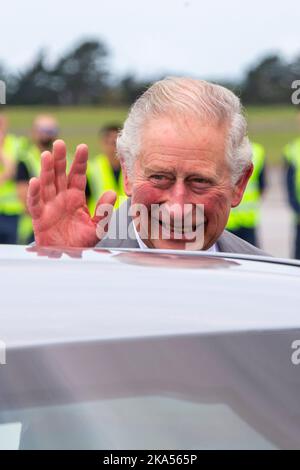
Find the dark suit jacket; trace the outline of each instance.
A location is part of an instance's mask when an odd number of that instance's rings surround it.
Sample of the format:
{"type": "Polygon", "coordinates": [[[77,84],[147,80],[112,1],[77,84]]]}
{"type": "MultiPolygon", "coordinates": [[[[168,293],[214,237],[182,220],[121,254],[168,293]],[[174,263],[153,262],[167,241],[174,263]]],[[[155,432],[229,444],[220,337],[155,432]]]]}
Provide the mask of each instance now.
{"type": "MultiPolygon", "coordinates": [[[[114,212],[107,234],[97,245],[97,247],[110,248],[139,248],[139,245],[132,229],[133,220],[128,214],[128,209],[130,202],[130,198],[126,202],[121,205],[119,209],[114,212]],[[122,232],[126,234],[126,238],[119,236],[121,223],[122,225],[122,232]],[[116,235],[115,237],[114,226],[116,229],[116,235]],[[125,223],[127,227],[123,227],[125,223]]],[[[245,254],[263,256],[270,256],[270,255],[257,248],[245,241],[229,232],[225,230],[224,231],[217,241],[217,247],[220,252],[229,253],[245,254]]]]}

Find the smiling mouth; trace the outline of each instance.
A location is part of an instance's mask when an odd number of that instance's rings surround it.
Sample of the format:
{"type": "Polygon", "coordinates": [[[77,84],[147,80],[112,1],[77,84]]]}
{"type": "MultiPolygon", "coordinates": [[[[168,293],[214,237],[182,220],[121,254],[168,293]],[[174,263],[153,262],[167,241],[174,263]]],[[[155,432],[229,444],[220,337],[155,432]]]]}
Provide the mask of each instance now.
{"type": "Polygon", "coordinates": [[[168,224],[162,221],[163,220],[158,220],[159,225],[163,228],[162,229],[166,230],[171,234],[175,234],[182,235],[182,236],[191,234],[196,233],[201,229],[205,228],[207,224],[207,219],[205,218],[203,223],[198,224],[198,225],[194,224],[190,227],[184,227],[184,225],[180,225],[168,224]]]}

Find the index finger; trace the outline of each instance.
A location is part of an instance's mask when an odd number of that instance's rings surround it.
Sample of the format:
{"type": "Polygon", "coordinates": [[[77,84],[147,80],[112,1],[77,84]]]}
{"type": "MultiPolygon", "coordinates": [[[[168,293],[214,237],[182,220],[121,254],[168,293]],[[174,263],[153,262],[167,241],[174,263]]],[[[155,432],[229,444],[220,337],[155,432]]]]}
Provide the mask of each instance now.
{"type": "Polygon", "coordinates": [[[43,204],[41,194],[41,188],[40,181],[39,179],[34,177],[30,179],[29,184],[27,196],[27,204],[28,210],[33,220],[38,219],[39,219],[42,213],[43,209],[43,204]]]}

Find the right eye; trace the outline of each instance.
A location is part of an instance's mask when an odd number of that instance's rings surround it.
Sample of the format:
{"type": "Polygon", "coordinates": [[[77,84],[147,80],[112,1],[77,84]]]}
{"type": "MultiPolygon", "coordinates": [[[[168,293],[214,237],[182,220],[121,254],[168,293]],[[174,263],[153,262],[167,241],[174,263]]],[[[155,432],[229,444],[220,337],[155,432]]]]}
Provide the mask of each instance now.
{"type": "Polygon", "coordinates": [[[165,176],[167,175],[159,174],[154,174],[150,176],[150,179],[152,179],[156,181],[164,181],[169,179],[165,176]]]}

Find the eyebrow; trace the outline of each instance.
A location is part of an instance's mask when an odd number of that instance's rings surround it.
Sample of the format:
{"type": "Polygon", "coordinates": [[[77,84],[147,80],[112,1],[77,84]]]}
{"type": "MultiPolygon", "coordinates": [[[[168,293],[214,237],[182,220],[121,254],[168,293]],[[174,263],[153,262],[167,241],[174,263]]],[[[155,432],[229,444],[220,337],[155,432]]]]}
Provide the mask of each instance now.
{"type": "MultiPolygon", "coordinates": [[[[175,176],[177,171],[173,168],[169,168],[168,170],[153,166],[154,167],[148,168],[146,168],[145,171],[146,176],[148,176],[154,173],[158,173],[164,175],[175,176]]],[[[184,176],[184,179],[200,178],[205,179],[211,183],[215,183],[216,181],[216,176],[211,174],[205,174],[199,171],[200,172],[194,172],[184,176]]]]}
{"type": "Polygon", "coordinates": [[[155,173],[164,174],[168,175],[176,173],[175,169],[173,168],[164,169],[157,167],[154,166],[150,168],[145,168],[145,174],[150,175],[148,174],[155,173]]]}
{"type": "MultiPolygon", "coordinates": [[[[148,173],[154,172],[165,173],[177,173],[177,169],[176,167],[168,166],[168,168],[167,168],[164,166],[163,168],[157,165],[153,164],[154,165],[144,167],[144,171],[148,173]]],[[[192,170],[189,174],[189,176],[204,176],[200,168],[197,172],[197,170],[192,170]]],[[[212,176],[211,173],[207,176],[212,176]]]]}

